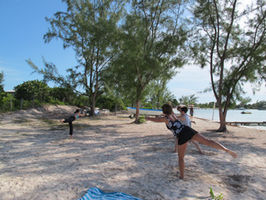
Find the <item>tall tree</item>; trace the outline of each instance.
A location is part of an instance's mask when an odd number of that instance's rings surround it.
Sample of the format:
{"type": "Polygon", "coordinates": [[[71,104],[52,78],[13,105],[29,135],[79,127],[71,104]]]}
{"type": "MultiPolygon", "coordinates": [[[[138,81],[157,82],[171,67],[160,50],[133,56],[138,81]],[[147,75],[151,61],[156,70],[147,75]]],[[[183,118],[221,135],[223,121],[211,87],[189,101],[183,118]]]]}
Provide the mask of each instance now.
{"type": "Polygon", "coordinates": [[[265,37],[266,23],[265,16],[266,18],[265,1],[258,0],[248,7],[242,9],[244,1],[232,0],[195,0],[193,10],[195,27],[193,33],[192,52],[195,59],[196,63],[204,67],[208,66],[210,73],[212,91],[216,99],[219,110],[220,124],[218,131],[226,131],[226,115],[231,102],[243,91],[243,84],[246,82],[256,82],[266,80],[265,54],[266,50],[266,42],[265,37]]]}
{"type": "Polygon", "coordinates": [[[195,96],[195,94],[187,96],[182,96],[182,97],[178,99],[179,103],[183,104],[189,106],[187,105],[191,105],[196,104],[198,97],[195,96]]]}
{"type": "Polygon", "coordinates": [[[162,77],[158,80],[151,81],[149,85],[147,87],[145,91],[146,91],[147,95],[145,95],[145,100],[143,101],[148,102],[152,105],[152,107],[157,109],[162,107],[161,106],[165,103],[171,101],[173,101],[174,97],[174,95],[169,91],[167,87],[168,77],[165,79],[162,77]]]}
{"type": "Polygon", "coordinates": [[[4,87],[3,83],[4,79],[4,73],[2,72],[0,72],[0,93],[3,92],[4,92],[3,87],[4,87]]]}
{"type": "Polygon", "coordinates": [[[4,89],[3,80],[4,82],[4,73],[2,72],[0,72],[0,103],[2,104],[3,97],[5,96],[4,89]]]}
{"type": "Polygon", "coordinates": [[[97,97],[99,94],[99,89],[101,86],[100,74],[102,70],[106,68],[113,57],[115,53],[114,48],[117,41],[116,32],[116,27],[122,13],[124,1],[120,0],[100,0],[96,1],[90,0],[62,0],[67,6],[67,12],[56,12],[52,18],[45,18],[50,23],[50,27],[48,31],[44,36],[44,40],[48,43],[53,39],[59,39],[63,41],[63,48],[72,48],[76,54],[76,58],[78,62],[78,66],[68,69],[73,79],[78,85],[82,86],[90,100],[91,114],[94,115],[95,106],[97,97]]]}
{"type": "Polygon", "coordinates": [[[144,96],[145,89],[150,82],[157,79],[162,76],[170,78],[174,75],[174,71],[177,67],[181,67],[184,63],[183,50],[183,46],[186,40],[186,30],[181,18],[182,10],[182,6],[181,2],[169,0],[161,0],[157,1],[153,0],[133,0],[131,6],[130,12],[127,16],[124,23],[121,28],[122,30],[120,48],[120,54],[112,64],[118,73],[114,75],[115,80],[119,79],[119,83],[122,87],[121,88],[130,94],[134,94],[133,100],[134,99],[136,107],[136,122],[138,122],[140,103],[144,96]]]}

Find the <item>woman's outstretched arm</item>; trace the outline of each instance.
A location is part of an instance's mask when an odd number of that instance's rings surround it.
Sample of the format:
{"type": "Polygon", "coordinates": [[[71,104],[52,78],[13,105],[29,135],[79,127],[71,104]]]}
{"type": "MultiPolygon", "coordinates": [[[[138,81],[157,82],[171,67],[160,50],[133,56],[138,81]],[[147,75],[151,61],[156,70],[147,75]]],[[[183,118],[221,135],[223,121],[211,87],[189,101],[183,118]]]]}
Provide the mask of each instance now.
{"type": "Polygon", "coordinates": [[[147,117],[146,115],[145,120],[147,120],[155,122],[167,122],[166,118],[162,116],[158,117],[147,117]]]}

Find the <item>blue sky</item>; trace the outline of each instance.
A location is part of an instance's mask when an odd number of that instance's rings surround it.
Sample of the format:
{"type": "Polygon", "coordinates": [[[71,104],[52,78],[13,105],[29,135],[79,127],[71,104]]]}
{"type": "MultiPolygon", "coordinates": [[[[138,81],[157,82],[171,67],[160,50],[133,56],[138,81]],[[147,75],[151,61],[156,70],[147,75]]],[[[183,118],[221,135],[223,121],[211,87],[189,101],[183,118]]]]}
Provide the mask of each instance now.
{"type": "MultiPolygon", "coordinates": [[[[59,0],[0,0],[0,35],[0,71],[4,71],[4,90],[12,90],[17,85],[29,80],[41,79],[41,76],[33,72],[32,68],[26,63],[26,59],[31,59],[37,66],[42,67],[43,65],[43,58],[48,62],[54,63],[58,69],[59,73],[65,74],[66,69],[76,65],[75,54],[71,49],[63,49],[62,42],[58,40],[53,40],[49,43],[44,43],[43,36],[48,30],[49,24],[45,21],[45,17],[52,17],[55,12],[60,11],[65,11],[66,5],[59,0]]],[[[183,96],[195,94],[198,98],[198,102],[207,102],[214,101],[213,93],[199,93],[208,87],[210,80],[207,68],[203,70],[196,66],[186,66],[169,82],[168,86],[169,90],[175,95],[177,99],[183,96]]],[[[254,95],[252,93],[251,86],[248,84],[244,86],[247,92],[246,96],[252,97],[252,102],[266,100],[266,91],[265,84],[262,85],[261,90],[254,95]]]]}

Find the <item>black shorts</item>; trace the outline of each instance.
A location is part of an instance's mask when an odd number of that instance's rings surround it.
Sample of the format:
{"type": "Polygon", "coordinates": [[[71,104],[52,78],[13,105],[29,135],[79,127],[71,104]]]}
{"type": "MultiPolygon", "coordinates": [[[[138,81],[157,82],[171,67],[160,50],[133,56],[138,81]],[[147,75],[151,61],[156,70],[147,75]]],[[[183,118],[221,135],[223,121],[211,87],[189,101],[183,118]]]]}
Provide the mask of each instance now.
{"type": "Polygon", "coordinates": [[[75,119],[75,117],[74,116],[70,116],[69,118],[63,119],[65,120],[62,122],[67,123],[74,121],[75,119]]]}
{"type": "Polygon", "coordinates": [[[178,138],[178,145],[180,145],[184,144],[191,139],[194,135],[198,133],[198,132],[190,127],[186,126],[184,126],[184,127],[179,134],[177,138],[178,138]]]}

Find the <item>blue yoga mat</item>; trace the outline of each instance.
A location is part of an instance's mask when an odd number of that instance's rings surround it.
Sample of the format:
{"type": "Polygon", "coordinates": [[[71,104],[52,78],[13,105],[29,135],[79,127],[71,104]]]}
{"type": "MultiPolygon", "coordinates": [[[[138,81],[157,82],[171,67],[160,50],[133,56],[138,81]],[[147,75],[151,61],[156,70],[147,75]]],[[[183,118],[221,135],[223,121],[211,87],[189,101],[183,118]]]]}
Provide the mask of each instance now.
{"type": "Polygon", "coordinates": [[[97,187],[93,187],[93,188],[88,189],[87,193],[81,198],[78,200],[142,200],[138,198],[137,198],[127,194],[119,192],[116,192],[106,193],[102,191],[98,188],[97,187]]]}

